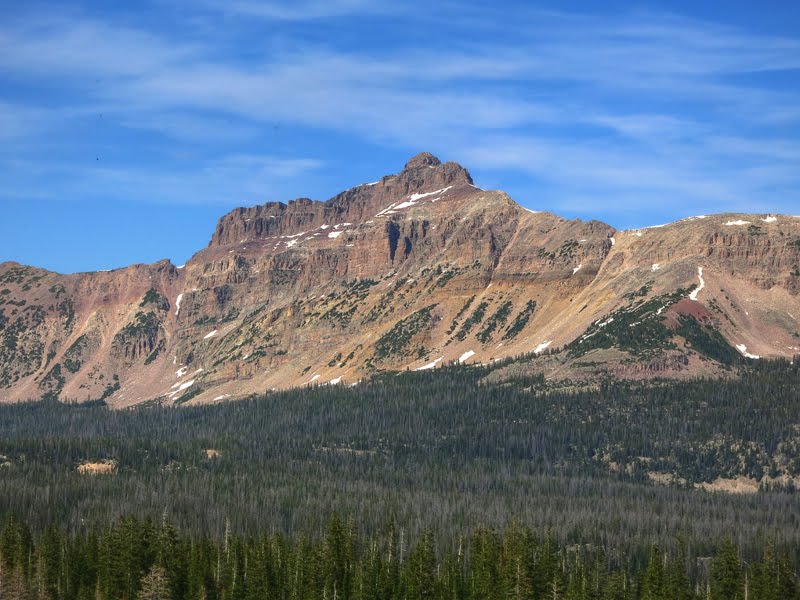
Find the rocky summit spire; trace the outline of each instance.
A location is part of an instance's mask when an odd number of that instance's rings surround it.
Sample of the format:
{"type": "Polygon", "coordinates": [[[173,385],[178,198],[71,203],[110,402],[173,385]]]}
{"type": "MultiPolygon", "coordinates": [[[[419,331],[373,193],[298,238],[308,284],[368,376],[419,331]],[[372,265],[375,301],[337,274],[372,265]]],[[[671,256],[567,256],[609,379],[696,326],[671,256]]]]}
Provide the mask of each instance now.
{"type": "Polygon", "coordinates": [[[418,191],[430,185],[450,185],[454,183],[462,182],[472,185],[473,181],[468,171],[458,163],[450,161],[443,164],[437,157],[428,152],[421,152],[410,159],[406,164],[403,170],[399,175],[400,180],[408,183],[407,193],[418,191]]]}
{"type": "Polygon", "coordinates": [[[406,171],[423,167],[435,167],[441,165],[441,161],[434,155],[428,152],[420,152],[409,160],[404,167],[404,171],[406,171]]]}

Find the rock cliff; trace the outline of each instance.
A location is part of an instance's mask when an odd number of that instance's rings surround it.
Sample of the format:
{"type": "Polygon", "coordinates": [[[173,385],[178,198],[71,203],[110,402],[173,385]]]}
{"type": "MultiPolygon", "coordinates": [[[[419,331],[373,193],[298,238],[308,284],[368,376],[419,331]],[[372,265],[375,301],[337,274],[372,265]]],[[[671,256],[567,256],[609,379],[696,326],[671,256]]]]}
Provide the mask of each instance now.
{"type": "Polygon", "coordinates": [[[351,384],[379,369],[433,368],[454,360],[473,364],[529,353],[515,368],[534,368],[551,379],[571,380],[594,376],[646,377],[720,373],[739,360],[755,356],[792,356],[800,351],[800,218],[776,215],[720,215],[700,217],[636,231],[620,231],[597,221],[566,220],[550,213],[526,210],[501,192],[480,190],[464,168],[424,153],[413,157],[401,172],[348,190],[323,203],[306,199],[236,209],[221,218],[208,245],[179,269],[166,261],[107,272],[61,275],[11,263],[0,264],[0,400],[17,400],[50,397],[65,400],[103,399],[120,407],[152,400],[180,404],[236,398],[274,388],[313,384],[351,384]]]}

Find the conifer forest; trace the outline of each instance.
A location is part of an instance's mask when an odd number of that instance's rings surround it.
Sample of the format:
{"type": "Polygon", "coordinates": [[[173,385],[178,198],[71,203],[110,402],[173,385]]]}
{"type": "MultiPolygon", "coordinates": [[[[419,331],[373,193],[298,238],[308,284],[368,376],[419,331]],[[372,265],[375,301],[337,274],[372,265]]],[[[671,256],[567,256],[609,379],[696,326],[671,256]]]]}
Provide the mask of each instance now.
{"type": "Polygon", "coordinates": [[[557,389],[535,376],[492,381],[492,367],[448,367],[421,372],[385,373],[351,387],[329,386],[269,393],[242,401],[202,406],[144,406],[112,411],[101,402],[72,405],[51,401],[0,406],[0,596],[3,600],[168,599],[518,599],[800,599],[800,498],[794,484],[800,474],[800,367],[788,361],[751,361],[725,380],[622,382],[557,389]],[[752,493],[730,493],[720,489],[733,482],[750,482],[752,493]]]}

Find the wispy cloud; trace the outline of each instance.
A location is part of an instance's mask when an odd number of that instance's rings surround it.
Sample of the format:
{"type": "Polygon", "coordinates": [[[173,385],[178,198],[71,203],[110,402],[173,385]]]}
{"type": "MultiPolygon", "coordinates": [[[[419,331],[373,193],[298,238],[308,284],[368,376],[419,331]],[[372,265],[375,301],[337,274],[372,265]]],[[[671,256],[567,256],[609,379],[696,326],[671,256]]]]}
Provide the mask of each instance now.
{"type": "Polygon", "coordinates": [[[359,15],[384,14],[399,12],[401,3],[390,3],[371,0],[305,0],[288,3],[286,2],[243,0],[218,1],[210,0],[201,4],[206,8],[229,14],[247,17],[253,17],[281,21],[308,21],[318,19],[359,15]]]}
{"type": "MultiPolygon", "coordinates": [[[[407,44],[401,36],[362,50],[352,44],[338,46],[323,35],[283,33],[297,44],[248,48],[245,54],[222,39],[185,36],[176,41],[162,30],[74,16],[49,16],[0,27],[0,74],[23,85],[42,86],[55,82],[69,93],[62,105],[46,107],[47,119],[35,116],[46,109],[8,98],[0,106],[0,122],[17,138],[42,139],[60,118],[79,126],[85,109],[110,115],[120,127],[184,141],[196,153],[205,142],[203,167],[197,177],[152,175],[169,197],[204,197],[226,185],[238,192],[323,168],[289,146],[257,165],[229,148],[236,143],[256,143],[274,124],[395,148],[428,148],[462,160],[477,170],[512,172],[548,189],[549,209],[573,207],[576,198],[602,198],[602,210],[611,215],[646,209],[653,201],[744,208],[747,202],[772,201],[776,190],[797,193],[800,164],[796,136],[780,129],[800,122],[798,87],[769,83],[769,73],[800,70],[800,39],[758,35],[730,27],[667,14],[635,13],[615,17],[535,11],[505,22],[508,37],[478,36],[466,43],[454,34],[483,26],[475,7],[445,17],[433,7],[427,16],[435,29],[416,33],[407,44]],[[419,45],[419,40],[442,29],[453,36],[454,44],[419,45]],[[236,178],[251,182],[242,188],[236,178]]],[[[350,16],[380,17],[400,10],[390,4],[360,1],[284,3],[240,1],[204,4],[205,10],[227,15],[290,23],[350,16]]],[[[108,172],[85,175],[106,181],[149,177],[139,165],[119,166],[108,172]]],[[[414,23],[410,10],[391,16],[401,26],[414,23]]]]}

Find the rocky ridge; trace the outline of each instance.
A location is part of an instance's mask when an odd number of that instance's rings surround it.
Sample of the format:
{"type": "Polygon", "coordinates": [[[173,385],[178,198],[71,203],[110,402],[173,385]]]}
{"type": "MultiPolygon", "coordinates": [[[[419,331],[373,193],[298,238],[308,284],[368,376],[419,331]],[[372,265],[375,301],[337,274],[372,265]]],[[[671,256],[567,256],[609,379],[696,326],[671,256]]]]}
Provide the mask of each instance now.
{"type": "Polygon", "coordinates": [[[352,188],[323,203],[306,199],[236,209],[221,218],[208,246],[179,268],[166,261],[105,272],[62,275],[11,263],[0,264],[0,400],[47,398],[70,400],[103,399],[118,407],[154,400],[179,404],[230,399],[270,389],[313,384],[351,384],[377,370],[431,368],[451,362],[484,363],[528,353],[529,358],[501,370],[533,370],[552,380],[572,381],[597,377],[674,377],[723,373],[738,361],[757,356],[789,357],[800,352],[800,217],[732,214],[697,217],[646,229],[624,232],[597,221],[570,220],[522,208],[502,192],[478,189],[466,169],[423,152],[411,159],[400,173],[352,188]]]}

